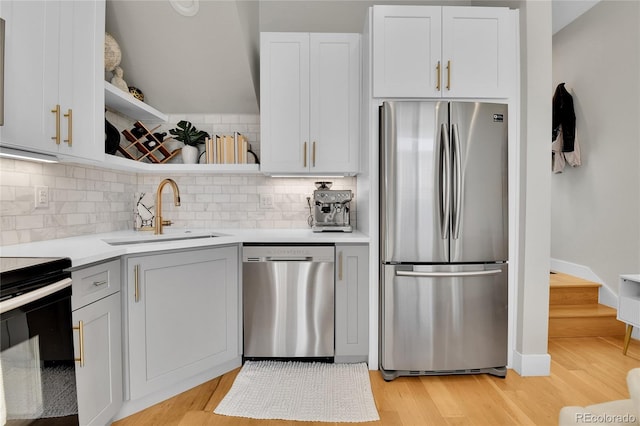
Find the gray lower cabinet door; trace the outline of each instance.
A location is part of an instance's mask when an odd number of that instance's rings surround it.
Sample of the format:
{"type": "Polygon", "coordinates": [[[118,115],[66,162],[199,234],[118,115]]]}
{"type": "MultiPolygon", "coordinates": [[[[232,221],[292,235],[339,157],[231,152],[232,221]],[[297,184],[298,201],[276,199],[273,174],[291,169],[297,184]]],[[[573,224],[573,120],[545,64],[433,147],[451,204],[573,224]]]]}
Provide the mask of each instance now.
{"type": "Polygon", "coordinates": [[[123,397],[122,374],[121,313],[121,296],[118,292],[74,311],[72,315],[75,328],[82,322],[82,329],[74,332],[76,358],[83,360],[76,363],[76,373],[79,425],[102,425],[109,424],[111,419],[116,415],[122,405],[123,397]],[[83,338],[83,345],[79,345],[80,331],[83,338]]]}
{"type": "Polygon", "coordinates": [[[128,319],[128,349],[129,399],[134,400],[203,373],[215,372],[217,367],[241,356],[239,345],[238,246],[227,246],[128,258],[127,263],[127,283],[126,300],[128,319]]]}
{"type": "Polygon", "coordinates": [[[362,362],[368,360],[369,342],[369,296],[368,245],[347,245],[337,244],[336,248],[335,281],[335,362],[362,362]]]}

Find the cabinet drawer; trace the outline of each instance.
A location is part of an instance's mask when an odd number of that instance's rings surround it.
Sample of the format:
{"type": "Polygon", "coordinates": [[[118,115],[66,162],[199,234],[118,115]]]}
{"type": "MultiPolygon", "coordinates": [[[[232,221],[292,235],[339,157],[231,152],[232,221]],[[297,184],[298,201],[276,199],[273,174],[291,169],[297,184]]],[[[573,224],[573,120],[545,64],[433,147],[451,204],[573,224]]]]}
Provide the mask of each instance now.
{"type": "Polygon", "coordinates": [[[114,260],[109,262],[99,264],[72,272],[72,309],[74,310],[107,296],[120,291],[121,284],[120,269],[120,260],[114,260]]]}
{"type": "Polygon", "coordinates": [[[626,323],[631,324],[636,326],[640,326],[640,297],[634,297],[620,296],[619,299],[618,315],[618,319],[626,323]]]}

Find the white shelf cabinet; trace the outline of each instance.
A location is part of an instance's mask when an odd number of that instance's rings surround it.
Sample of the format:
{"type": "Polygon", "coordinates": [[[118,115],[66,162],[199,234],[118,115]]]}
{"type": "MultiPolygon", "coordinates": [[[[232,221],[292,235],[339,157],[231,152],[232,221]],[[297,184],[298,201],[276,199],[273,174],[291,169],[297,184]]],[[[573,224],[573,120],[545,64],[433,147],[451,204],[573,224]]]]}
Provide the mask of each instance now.
{"type": "Polygon", "coordinates": [[[352,175],[358,172],[359,115],[360,89],[360,34],[304,33],[261,33],[261,80],[261,172],[269,174],[311,174],[352,175]]]}
{"type": "Polygon", "coordinates": [[[335,313],[335,362],[368,362],[369,340],[369,312],[368,245],[360,245],[336,244],[335,313]]]}
{"type": "Polygon", "coordinates": [[[148,122],[152,123],[165,122],[168,120],[168,116],[149,105],[137,99],[130,94],[123,91],[107,81],[104,81],[105,105],[108,108],[118,113],[137,121],[148,122]]]}
{"type": "Polygon", "coordinates": [[[379,98],[505,98],[509,96],[515,71],[516,35],[514,17],[507,7],[410,6],[376,5],[373,9],[373,96],[379,98]]]}
{"type": "Polygon", "coordinates": [[[138,173],[174,173],[197,174],[260,174],[259,164],[189,164],[173,163],[155,164],[136,161],[113,155],[105,155],[104,165],[110,169],[130,171],[138,173]]]}
{"type": "Polygon", "coordinates": [[[125,356],[128,374],[128,399],[149,401],[148,397],[198,375],[208,374],[207,380],[225,373],[219,367],[237,359],[238,366],[241,360],[240,339],[238,263],[239,249],[236,245],[222,247],[129,257],[126,261],[127,286],[126,291],[126,306],[127,322],[125,326],[127,349],[125,356]]]}
{"type": "Polygon", "coordinates": [[[75,1],[0,1],[0,15],[6,20],[5,73],[5,124],[0,129],[0,141],[3,146],[37,152],[87,160],[100,160],[104,157],[103,126],[104,90],[98,84],[103,74],[105,11],[105,1],[76,2],[75,1]]]}
{"type": "Polygon", "coordinates": [[[621,275],[619,279],[618,311],[617,319],[627,324],[627,326],[624,343],[623,353],[626,354],[631,337],[633,327],[640,327],[640,273],[633,275],[621,275]]]}
{"type": "Polygon", "coordinates": [[[121,324],[120,259],[91,266],[72,272],[73,287],[72,292],[72,316],[74,325],[83,324],[82,329],[74,332],[76,358],[79,358],[82,351],[82,362],[76,362],[76,374],[79,424],[84,425],[104,425],[109,423],[119,411],[123,401],[121,324]],[[83,345],[79,344],[81,332],[83,337],[83,345]]]}

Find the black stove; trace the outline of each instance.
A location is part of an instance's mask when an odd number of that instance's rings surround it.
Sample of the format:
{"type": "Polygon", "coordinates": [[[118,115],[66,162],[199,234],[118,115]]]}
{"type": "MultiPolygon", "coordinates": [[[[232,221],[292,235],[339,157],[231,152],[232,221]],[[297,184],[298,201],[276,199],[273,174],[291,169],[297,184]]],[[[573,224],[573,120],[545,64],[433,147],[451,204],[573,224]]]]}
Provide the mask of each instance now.
{"type": "Polygon", "coordinates": [[[70,274],[71,261],[67,258],[0,257],[0,349],[2,356],[2,367],[0,384],[4,389],[5,395],[13,395],[6,402],[5,410],[7,424],[69,425],[78,426],[77,390],[75,382],[75,357],[71,301],[72,292],[70,274]],[[63,388],[64,392],[49,391],[63,388]]]}
{"type": "Polygon", "coordinates": [[[0,257],[0,301],[2,301],[37,289],[72,275],[66,270],[71,267],[71,260],[67,258],[18,257],[0,257]]]}

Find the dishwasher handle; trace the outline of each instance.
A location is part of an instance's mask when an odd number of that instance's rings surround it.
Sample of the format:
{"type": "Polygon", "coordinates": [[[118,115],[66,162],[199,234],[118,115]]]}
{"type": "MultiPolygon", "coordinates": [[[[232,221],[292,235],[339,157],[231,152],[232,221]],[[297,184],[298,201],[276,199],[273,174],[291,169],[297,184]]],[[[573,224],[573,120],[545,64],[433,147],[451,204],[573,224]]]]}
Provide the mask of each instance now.
{"type": "Polygon", "coordinates": [[[266,256],[268,257],[264,257],[264,261],[269,262],[310,262],[314,260],[312,256],[287,257],[273,256],[266,256]]]}

